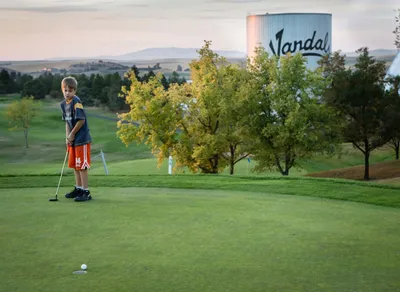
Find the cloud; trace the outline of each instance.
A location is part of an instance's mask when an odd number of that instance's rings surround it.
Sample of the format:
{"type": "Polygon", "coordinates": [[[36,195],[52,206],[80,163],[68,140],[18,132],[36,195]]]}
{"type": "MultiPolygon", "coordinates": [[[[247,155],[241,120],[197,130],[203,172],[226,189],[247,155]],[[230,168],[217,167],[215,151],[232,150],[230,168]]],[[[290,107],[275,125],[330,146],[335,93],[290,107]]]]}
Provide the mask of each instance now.
{"type": "Polygon", "coordinates": [[[58,5],[56,6],[40,6],[26,7],[28,6],[20,7],[0,7],[0,11],[13,11],[22,12],[43,13],[60,13],[77,12],[81,12],[98,11],[99,9],[98,7],[91,5],[58,5]]]}
{"type": "Polygon", "coordinates": [[[145,4],[135,4],[129,3],[131,4],[127,4],[119,5],[119,7],[148,7],[151,5],[145,4]]]}
{"type": "Polygon", "coordinates": [[[262,0],[209,0],[205,2],[214,3],[221,3],[242,4],[253,3],[266,2],[268,1],[262,0]]]}
{"type": "Polygon", "coordinates": [[[129,3],[117,5],[115,1],[109,0],[90,2],[83,0],[76,0],[68,1],[68,4],[57,4],[60,3],[66,3],[67,1],[57,0],[53,0],[51,4],[39,6],[31,6],[19,2],[15,2],[13,6],[0,6],[0,11],[13,11],[20,12],[43,13],[50,13],[48,14],[57,13],[80,12],[88,12],[105,11],[126,9],[133,8],[148,7],[148,4],[135,4],[129,3]]]}

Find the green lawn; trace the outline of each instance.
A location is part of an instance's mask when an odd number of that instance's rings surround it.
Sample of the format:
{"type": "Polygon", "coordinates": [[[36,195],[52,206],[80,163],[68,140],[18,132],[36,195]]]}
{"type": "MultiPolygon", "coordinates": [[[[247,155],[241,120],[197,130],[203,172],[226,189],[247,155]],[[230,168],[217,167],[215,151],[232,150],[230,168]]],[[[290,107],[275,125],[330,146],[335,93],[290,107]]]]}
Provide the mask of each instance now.
{"type": "MultiPolygon", "coordinates": [[[[303,291],[307,292],[318,291],[400,291],[400,187],[344,180],[307,178],[302,175],[310,172],[362,164],[364,158],[349,145],[345,145],[342,157],[317,156],[307,161],[300,161],[300,168],[291,170],[290,177],[285,178],[275,172],[256,174],[250,172],[256,162],[244,160],[237,164],[235,176],[229,176],[226,171],[220,175],[168,174],[167,160],[158,170],[155,160],[145,145],[124,146],[116,135],[116,121],[95,117],[103,114],[109,118],[114,115],[95,108],[87,108],[93,139],[92,167],[88,184],[95,200],[79,204],[63,198],[74,183],[72,171],[67,168],[62,180],[58,202],[47,202],[55,194],[65,153],[64,138],[64,124],[61,120],[59,106],[53,102],[45,102],[40,116],[33,122],[29,135],[30,148],[24,149],[23,132],[9,132],[4,114],[6,106],[12,97],[0,100],[0,244],[0,291],[229,291],[303,291]],[[98,155],[102,149],[105,153],[109,174],[105,176],[102,163],[98,155]],[[88,275],[71,274],[84,263],[88,265],[88,275]]],[[[371,156],[371,163],[389,160],[393,154],[390,149],[380,149],[371,156]]]]}
{"type": "MultiPolygon", "coordinates": [[[[54,194],[54,188],[0,189],[1,202],[0,209],[1,251],[0,256],[1,291],[240,291],[381,291],[399,291],[400,243],[400,209],[307,197],[280,195],[272,191],[267,194],[244,191],[220,190],[193,190],[154,188],[93,187],[94,201],[80,204],[63,198],[53,204],[46,199],[54,194]],[[83,262],[88,265],[88,275],[73,275],[83,262]]],[[[62,194],[69,189],[62,188],[62,194]]]]}
{"type": "MultiPolygon", "coordinates": [[[[29,149],[24,148],[23,132],[12,132],[8,130],[8,124],[5,116],[6,106],[11,97],[7,97],[0,101],[0,154],[0,163],[5,166],[0,170],[0,174],[11,173],[15,174],[54,173],[53,166],[58,172],[64,157],[64,131],[65,125],[61,120],[59,102],[51,101],[45,101],[40,115],[33,121],[29,133],[29,149]]],[[[167,161],[160,171],[156,165],[156,161],[146,145],[138,145],[134,143],[126,147],[116,135],[117,128],[115,121],[108,119],[116,116],[115,114],[94,108],[87,108],[88,118],[93,139],[92,148],[92,156],[94,157],[99,154],[102,149],[106,156],[106,160],[112,174],[148,174],[167,173],[167,161]],[[99,118],[99,115],[107,116],[107,119],[99,118]]],[[[311,159],[298,161],[299,167],[290,169],[290,176],[303,175],[307,173],[363,164],[363,157],[360,151],[356,150],[350,145],[345,145],[341,156],[328,157],[321,155],[317,155],[311,159]]],[[[251,172],[256,163],[253,159],[250,163],[244,160],[236,165],[236,175],[242,175],[281,176],[278,172],[274,171],[257,174],[251,172]]],[[[393,160],[394,151],[387,147],[371,153],[371,163],[393,160]]],[[[228,169],[223,173],[228,174],[228,169]]],[[[94,170],[94,174],[100,171],[94,170]]],[[[96,169],[100,169],[94,165],[96,169]]]]}

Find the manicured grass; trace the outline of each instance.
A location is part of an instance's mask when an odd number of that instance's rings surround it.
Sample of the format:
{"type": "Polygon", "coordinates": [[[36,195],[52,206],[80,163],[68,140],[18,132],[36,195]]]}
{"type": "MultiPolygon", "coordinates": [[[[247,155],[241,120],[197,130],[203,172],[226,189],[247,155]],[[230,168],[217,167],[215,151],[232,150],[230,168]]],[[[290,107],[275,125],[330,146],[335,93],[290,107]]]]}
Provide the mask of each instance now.
{"type": "MultiPolygon", "coordinates": [[[[399,271],[400,257],[398,250],[400,243],[399,209],[315,198],[276,195],[272,190],[266,194],[245,191],[120,188],[96,187],[92,189],[95,200],[80,204],[64,199],[54,203],[47,202],[47,197],[53,194],[54,188],[12,189],[0,189],[1,202],[0,209],[0,262],[0,286],[2,291],[199,291],[325,291],[398,291],[400,287],[399,271]],[[73,275],[83,262],[88,265],[88,275],[73,275]]],[[[62,194],[69,189],[62,188],[62,194]]]]}
{"type": "MultiPolygon", "coordinates": [[[[41,164],[62,162],[65,152],[65,123],[61,119],[60,110],[56,103],[43,103],[42,111],[39,116],[33,120],[28,134],[29,148],[25,149],[25,143],[22,131],[9,131],[8,122],[5,115],[5,108],[0,108],[0,162],[12,170],[15,165],[18,170],[19,164],[28,164],[35,165],[36,168],[40,168],[41,164]]],[[[116,121],[88,116],[93,141],[92,146],[93,156],[97,155],[101,150],[107,153],[107,159],[109,162],[148,158],[152,156],[147,146],[134,144],[129,147],[125,146],[116,135],[117,128],[116,121]]],[[[102,114],[102,111],[98,109],[87,109],[88,114],[102,114]]]]}
{"type": "MultiPolygon", "coordinates": [[[[167,161],[158,169],[155,161],[146,146],[133,144],[127,147],[116,137],[116,121],[97,117],[103,111],[92,108],[88,109],[93,138],[93,160],[88,183],[95,200],[79,204],[62,197],[75,184],[71,169],[66,169],[59,194],[60,201],[52,203],[47,200],[55,195],[64,156],[64,127],[57,104],[46,102],[40,117],[34,121],[29,135],[30,148],[23,149],[23,136],[21,132],[8,132],[4,115],[4,107],[0,107],[0,196],[0,276],[0,291],[254,291],[400,291],[400,255],[398,248],[400,241],[400,187],[337,179],[305,178],[303,174],[363,163],[362,157],[349,147],[341,159],[318,156],[309,161],[302,161],[300,169],[292,169],[289,177],[283,177],[277,172],[257,174],[250,172],[255,162],[244,160],[237,164],[234,177],[227,175],[227,171],[220,175],[167,174],[167,161]],[[94,157],[104,150],[110,176],[106,176],[100,159],[94,157]],[[89,265],[88,274],[79,276],[71,274],[83,263],[89,265]]],[[[391,154],[387,148],[373,154],[371,162],[386,161],[391,154]]]]}
{"type": "MultiPolygon", "coordinates": [[[[35,169],[41,173],[48,173],[52,165],[56,165],[63,161],[64,149],[65,126],[61,119],[59,105],[59,101],[43,101],[43,109],[38,117],[34,119],[29,132],[29,149],[24,148],[23,132],[9,132],[8,123],[5,116],[5,111],[8,98],[1,102],[0,113],[0,161],[7,170],[0,170],[1,173],[23,174],[26,167],[26,174],[32,174],[31,169],[35,169]]],[[[134,143],[126,147],[116,135],[116,122],[109,118],[115,118],[115,114],[96,108],[87,108],[88,118],[93,139],[92,148],[93,156],[97,155],[102,149],[106,155],[107,163],[112,173],[117,174],[139,174],[144,173],[149,174],[160,173],[156,166],[156,161],[146,145],[138,145],[134,143]],[[107,118],[99,118],[103,115],[107,118]]],[[[346,144],[341,157],[330,157],[317,155],[311,159],[299,161],[300,168],[293,168],[289,171],[291,176],[303,175],[309,173],[363,164],[363,158],[361,152],[346,144]]],[[[278,172],[274,171],[257,174],[251,172],[256,163],[253,159],[250,164],[245,159],[236,165],[235,175],[253,175],[267,176],[274,175],[281,176],[278,172]]],[[[393,150],[387,147],[371,153],[371,164],[393,159],[393,150]]],[[[167,166],[163,166],[161,173],[167,173],[167,166]]],[[[228,174],[228,168],[223,173],[228,174]]]]}
{"type": "MultiPolygon", "coordinates": [[[[265,194],[266,196],[272,193],[279,194],[325,198],[358,202],[377,205],[400,208],[400,187],[391,186],[361,182],[356,182],[343,180],[306,178],[296,177],[291,178],[271,177],[242,177],[222,176],[200,175],[160,175],[114,176],[94,175],[89,178],[89,185],[97,187],[147,187],[170,188],[200,189],[242,191],[250,191],[265,194]]],[[[59,181],[59,175],[45,176],[40,176],[36,175],[24,176],[0,175],[0,186],[4,188],[27,188],[54,187],[54,192],[59,181]]],[[[70,174],[65,176],[62,181],[61,186],[70,186],[74,184],[74,176],[70,174]]]]}

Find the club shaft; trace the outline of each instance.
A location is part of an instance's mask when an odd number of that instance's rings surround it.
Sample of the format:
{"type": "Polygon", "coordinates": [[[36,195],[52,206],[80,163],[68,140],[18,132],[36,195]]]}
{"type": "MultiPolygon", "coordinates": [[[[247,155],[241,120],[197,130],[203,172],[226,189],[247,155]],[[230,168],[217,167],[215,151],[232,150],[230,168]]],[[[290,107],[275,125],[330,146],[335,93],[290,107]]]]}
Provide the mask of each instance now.
{"type": "Polygon", "coordinates": [[[59,189],[63,173],[64,169],[68,154],[68,148],[67,148],[65,156],[63,165],[60,176],[57,189],[56,194],[56,200],[57,198],[59,189]]]}

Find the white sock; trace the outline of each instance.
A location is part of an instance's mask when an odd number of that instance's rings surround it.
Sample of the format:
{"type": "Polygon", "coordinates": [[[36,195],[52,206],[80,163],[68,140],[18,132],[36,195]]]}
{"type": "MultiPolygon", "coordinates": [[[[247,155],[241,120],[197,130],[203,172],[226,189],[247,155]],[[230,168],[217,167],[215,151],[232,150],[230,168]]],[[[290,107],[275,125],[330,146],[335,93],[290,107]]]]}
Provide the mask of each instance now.
{"type": "Polygon", "coordinates": [[[74,186],[78,189],[84,189],[80,186],[74,186]]]}

